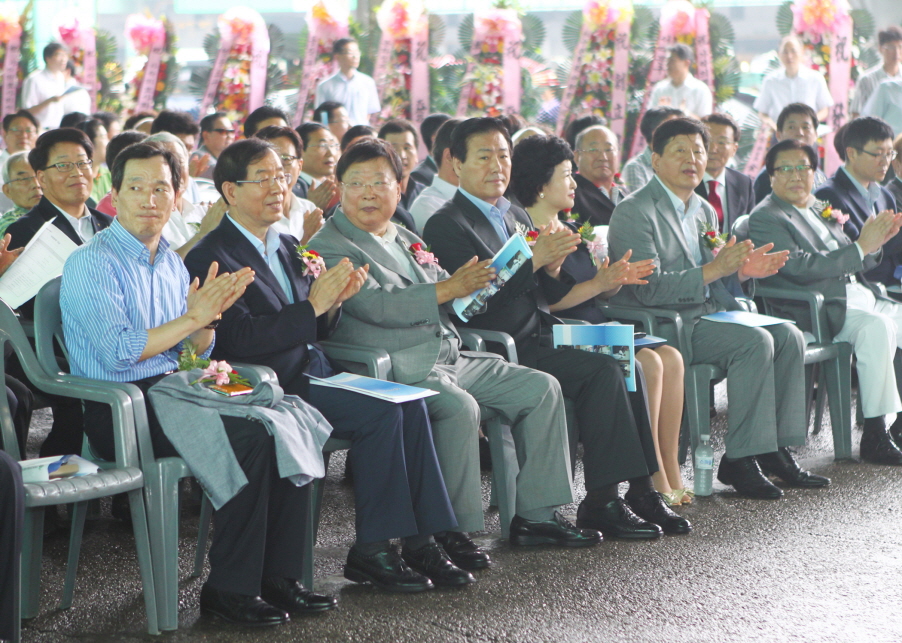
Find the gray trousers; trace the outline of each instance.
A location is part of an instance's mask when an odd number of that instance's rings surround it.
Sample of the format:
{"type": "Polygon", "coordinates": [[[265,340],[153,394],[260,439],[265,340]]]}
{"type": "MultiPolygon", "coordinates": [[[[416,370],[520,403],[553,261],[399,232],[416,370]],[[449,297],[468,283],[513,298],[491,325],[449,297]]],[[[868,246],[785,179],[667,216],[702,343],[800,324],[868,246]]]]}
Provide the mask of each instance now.
{"type": "Polygon", "coordinates": [[[706,363],[713,364],[727,371],[728,409],[729,429],[725,441],[727,457],[736,458],[776,451],[777,447],[804,445],[807,437],[804,360],[805,341],[802,332],[793,324],[782,324],[752,329],[738,324],[712,322],[702,319],[694,327],[691,338],[694,364],[706,363]]]}
{"type": "Polygon", "coordinates": [[[413,385],[438,391],[442,394],[426,398],[437,456],[460,531],[481,531],[484,526],[478,446],[478,428],[480,421],[480,404],[510,424],[520,469],[516,487],[516,512],[571,503],[573,498],[567,427],[561,389],[556,379],[544,373],[491,357],[472,357],[461,355],[449,365],[437,364],[428,377],[413,385]]]}

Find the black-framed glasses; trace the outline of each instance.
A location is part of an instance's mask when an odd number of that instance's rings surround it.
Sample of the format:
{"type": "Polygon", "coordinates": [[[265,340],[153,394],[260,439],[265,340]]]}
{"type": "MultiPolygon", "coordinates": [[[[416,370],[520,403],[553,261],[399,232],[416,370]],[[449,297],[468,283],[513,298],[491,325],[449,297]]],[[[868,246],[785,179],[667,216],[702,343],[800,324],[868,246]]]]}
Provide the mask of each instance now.
{"type": "Polygon", "coordinates": [[[862,149],[859,149],[859,151],[877,159],[884,159],[891,162],[896,158],[897,152],[893,151],[884,153],[877,153],[862,149]]]}
{"type": "Polygon", "coordinates": [[[250,180],[244,180],[236,181],[235,184],[256,184],[265,189],[269,189],[276,183],[286,186],[289,178],[283,174],[254,181],[250,180]]]}
{"type": "Polygon", "coordinates": [[[48,165],[42,169],[47,170],[52,167],[55,168],[62,173],[70,172],[75,167],[82,173],[86,170],[92,167],[93,163],[92,159],[75,162],[62,162],[48,165]]]}
{"type": "Polygon", "coordinates": [[[300,159],[302,157],[298,156],[282,155],[280,157],[283,166],[288,165],[300,159]]]}
{"type": "Polygon", "coordinates": [[[790,176],[797,173],[803,175],[814,169],[812,165],[807,165],[788,166],[782,166],[774,168],[775,173],[785,176],[790,176]]]}

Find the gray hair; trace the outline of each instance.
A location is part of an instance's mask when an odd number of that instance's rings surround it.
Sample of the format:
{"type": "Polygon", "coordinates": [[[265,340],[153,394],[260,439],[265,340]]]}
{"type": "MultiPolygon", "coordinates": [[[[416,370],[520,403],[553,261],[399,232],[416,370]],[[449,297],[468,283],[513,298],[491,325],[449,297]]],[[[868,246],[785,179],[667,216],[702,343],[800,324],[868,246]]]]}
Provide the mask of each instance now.
{"type": "Polygon", "coordinates": [[[11,168],[13,164],[21,160],[25,160],[26,164],[28,163],[27,156],[28,158],[28,152],[24,151],[20,151],[9,156],[3,164],[2,167],[2,184],[9,183],[11,178],[11,168]]]}
{"type": "Polygon", "coordinates": [[[583,140],[586,135],[594,131],[602,131],[606,132],[612,143],[615,148],[618,146],[618,139],[615,133],[607,127],[603,125],[593,125],[581,131],[577,136],[575,140],[575,151],[579,151],[581,149],[583,140]]]}
{"type": "Polygon", "coordinates": [[[154,142],[166,144],[177,144],[175,145],[180,146],[187,156],[188,151],[183,141],[173,134],[169,132],[161,131],[147,137],[143,142],[148,143],[152,143],[154,142]]]}

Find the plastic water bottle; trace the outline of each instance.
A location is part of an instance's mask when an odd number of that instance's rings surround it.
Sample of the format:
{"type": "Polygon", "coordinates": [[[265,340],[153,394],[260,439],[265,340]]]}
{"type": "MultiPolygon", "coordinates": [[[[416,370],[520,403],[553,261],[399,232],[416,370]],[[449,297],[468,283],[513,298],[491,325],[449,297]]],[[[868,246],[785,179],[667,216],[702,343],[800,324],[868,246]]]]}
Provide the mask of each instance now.
{"type": "Polygon", "coordinates": [[[713,449],[710,445],[710,435],[700,435],[701,441],[695,450],[694,459],[694,491],[697,496],[711,496],[713,488],[713,465],[714,453],[713,449]]]}

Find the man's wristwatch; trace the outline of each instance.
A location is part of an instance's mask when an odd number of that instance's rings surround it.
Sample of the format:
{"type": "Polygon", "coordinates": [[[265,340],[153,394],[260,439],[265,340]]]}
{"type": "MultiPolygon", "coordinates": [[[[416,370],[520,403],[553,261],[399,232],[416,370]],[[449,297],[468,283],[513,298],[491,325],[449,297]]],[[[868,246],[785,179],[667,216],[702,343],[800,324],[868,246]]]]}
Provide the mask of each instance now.
{"type": "Polygon", "coordinates": [[[221,313],[218,316],[207,325],[204,328],[206,329],[215,330],[218,326],[222,318],[222,317],[221,313]]]}

